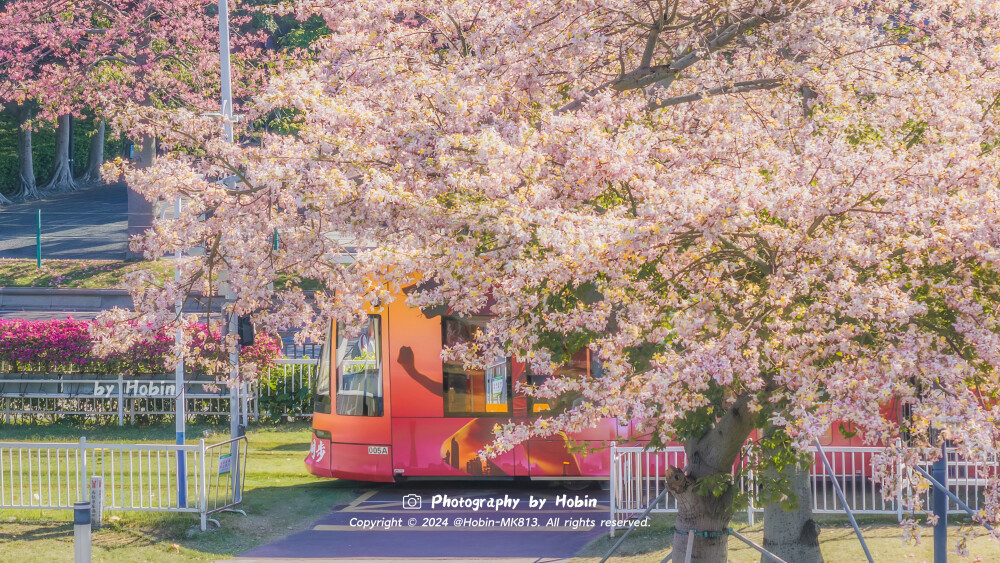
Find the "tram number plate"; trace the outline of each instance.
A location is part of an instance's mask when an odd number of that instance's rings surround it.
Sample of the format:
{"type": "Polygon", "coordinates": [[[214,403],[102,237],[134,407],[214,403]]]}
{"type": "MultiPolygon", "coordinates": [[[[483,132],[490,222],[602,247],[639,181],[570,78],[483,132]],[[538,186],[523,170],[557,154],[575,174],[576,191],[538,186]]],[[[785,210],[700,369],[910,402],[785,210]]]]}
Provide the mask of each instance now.
{"type": "Polygon", "coordinates": [[[388,455],[388,446],[368,446],[368,453],[371,455],[388,455]]]}

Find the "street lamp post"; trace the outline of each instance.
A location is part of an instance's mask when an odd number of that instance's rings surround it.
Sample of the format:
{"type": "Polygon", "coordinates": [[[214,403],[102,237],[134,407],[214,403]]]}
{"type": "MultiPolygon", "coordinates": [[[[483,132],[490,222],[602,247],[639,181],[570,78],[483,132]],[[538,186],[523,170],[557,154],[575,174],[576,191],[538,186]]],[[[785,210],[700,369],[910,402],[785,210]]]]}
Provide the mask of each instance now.
{"type": "Polygon", "coordinates": [[[218,0],[219,16],[220,54],[221,80],[221,111],[223,122],[225,139],[230,143],[234,142],[234,136],[232,124],[233,113],[232,109],[232,93],[230,59],[230,47],[228,23],[228,9],[227,0],[218,0]]]}
{"type": "MultiPolygon", "coordinates": [[[[221,112],[226,142],[234,143],[232,89],[231,78],[228,9],[228,0],[218,0],[219,16],[221,93],[221,112]]],[[[239,376],[237,343],[230,351],[230,419],[231,438],[240,437],[240,417],[239,413],[240,403],[239,395],[240,387],[237,383],[239,376]]],[[[230,457],[233,463],[231,472],[233,488],[233,501],[239,502],[240,490],[238,485],[240,481],[239,444],[234,441],[231,446],[230,457]]],[[[229,335],[236,335],[238,318],[235,312],[235,293],[231,290],[231,279],[225,298],[230,305],[229,316],[229,335]]]]}
{"type": "MultiPolygon", "coordinates": [[[[184,360],[183,329],[180,323],[175,331],[175,345],[176,351],[179,355],[178,363],[175,369],[175,421],[176,445],[184,445],[186,441],[186,391],[184,381],[184,360]]],[[[178,507],[187,508],[187,489],[186,452],[178,448],[176,458],[178,481],[178,507]]],[[[180,282],[179,262],[181,257],[181,253],[179,249],[175,253],[175,282],[180,282]]],[[[184,297],[179,297],[176,303],[176,314],[179,324],[182,318],[184,297]]],[[[175,203],[175,217],[179,222],[181,211],[181,200],[179,196],[175,203]]]]}

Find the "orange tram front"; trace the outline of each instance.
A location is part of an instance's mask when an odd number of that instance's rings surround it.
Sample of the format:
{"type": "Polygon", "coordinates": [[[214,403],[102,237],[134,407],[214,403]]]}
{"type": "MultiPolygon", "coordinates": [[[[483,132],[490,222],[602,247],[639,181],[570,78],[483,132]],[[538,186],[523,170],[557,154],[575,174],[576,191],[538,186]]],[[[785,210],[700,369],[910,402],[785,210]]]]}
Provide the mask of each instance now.
{"type": "MultiPolygon", "coordinates": [[[[495,458],[483,460],[477,454],[493,440],[493,425],[510,421],[525,421],[548,409],[549,405],[514,391],[514,381],[541,384],[544,378],[527,374],[524,364],[503,358],[483,370],[465,370],[460,362],[441,361],[442,346],[470,340],[477,329],[485,324],[487,317],[427,316],[399,301],[377,308],[369,317],[367,328],[359,337],[347,337],[340,323],[329,328],[318,369],[315,391],[312,444],[305,462],[309,472],[318,476],[382,482],[414,478],[469,478],[583,480],[608,479],[609,471],[608,443],[629,441],[631,428],[612,419],[604,420],[595,428],[568,438],[575,444],[588,443],[590,453],[570,453],[567,438],[560,436],[530,440],[495,458]]],[[[591,368],[586,349],[577,355],[557,376],[588,373],[591,368]]]]}

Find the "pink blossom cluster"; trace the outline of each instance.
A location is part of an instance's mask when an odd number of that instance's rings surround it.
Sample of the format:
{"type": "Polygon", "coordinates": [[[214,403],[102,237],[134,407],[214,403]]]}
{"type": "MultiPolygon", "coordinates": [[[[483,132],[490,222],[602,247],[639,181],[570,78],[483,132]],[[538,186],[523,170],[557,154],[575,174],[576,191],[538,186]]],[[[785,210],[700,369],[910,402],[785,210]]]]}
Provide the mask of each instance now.
{"type": "MultiPolygon", "coordinates": [[[[150,332],[142,339],[125,350],[117,351],[101,356],[95,352],[90,331],[93,322],[69,318],[34,321],[20,319],[0,320],[0,363],[7,372],[69,372],[103,374],[123,374],[127,375],[161,373],[165,372],[174,343],[173,334],[163,330],[150,332]]],[[[203,323],[193,327],[185,358],[193,365],[201,367],[225,357],[228,353],[221,347],[218,327],[209,330],[203,323]]],[[[258,335],[255,345],[241,349],[241,361],[258,369],[270,365],[280,354],[279,339],[266,335],[258,335]]]]}

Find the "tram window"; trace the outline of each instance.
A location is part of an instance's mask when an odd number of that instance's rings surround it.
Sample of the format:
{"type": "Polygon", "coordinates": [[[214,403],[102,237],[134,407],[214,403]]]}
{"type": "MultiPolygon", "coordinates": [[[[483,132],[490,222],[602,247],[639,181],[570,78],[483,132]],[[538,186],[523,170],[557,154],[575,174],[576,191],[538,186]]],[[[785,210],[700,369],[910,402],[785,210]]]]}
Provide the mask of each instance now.
{"type": "Polygon", "coordinates": [[[337,376],[336,403],[336,411],[338,415],[364,416],[383,416],[382,348],[381,344],[380,315],[369,315],[368,327],[361,334],[349,339],[342,323],[338,323],[337,328],[336,370],[337,376]]]}
{"type": "MultiPolygon", "coordinates": [[[[447,361],[443,363],[444,407],[445,415],[456,416],[507,415],[511,414],[511,371],[509,361],[505,358],[498,358],[483,369],[465,369],[461,361],[447,361]]],[[[455,317],[442,317],[443,343],[448,346],[472,341],[476,332],[482,329],[487,321],[486,317],[459,318],[455,317]]]]}
{"type": "MultiPolygon", "coordinates": [[[[597,355],[591,355],[587,349],[583,348],[572,355],[570,361],[556,369],[553,375],[536,375],[529,372],[527,376],[529,385],[540,386],[552,377],[582,377],[588,374],[588,362],[590,366],[590,373],[596,377],[600,377],[601,371],[599,363],[595,362],[597,355]]],[[[553,400],[549,399],[529,397],[530,412],[537,414],[552,409],[558,410],[567,399],[575,400],[579,397],[565,396],[553,400]]]]}
{"type": "Polygon", "coordinates": [[[330,356],[332,348],[331,341],[332,326],[328,326],[325,334],[325,338],[320,353],[320,361],[316,373],[314,408],[315,412],[330,414],[331,410],[331,404],[330,389],[331,385],[330,376],[330,356]]]}

